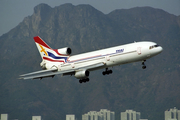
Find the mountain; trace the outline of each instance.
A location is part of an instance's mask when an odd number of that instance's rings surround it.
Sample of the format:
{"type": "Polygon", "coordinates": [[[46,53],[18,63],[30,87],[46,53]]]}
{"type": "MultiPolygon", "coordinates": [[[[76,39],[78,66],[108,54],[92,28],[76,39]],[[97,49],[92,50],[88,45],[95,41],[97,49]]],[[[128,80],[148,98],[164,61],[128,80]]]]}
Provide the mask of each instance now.
{"type": "Polygon", "coordinates": [[[149,7],[138,7],[130,9],[125,9],[115,10],[108,14],[104,14],[96,9],[89,5],[79,5],[75,6],[71,4],[65,4],[52,8],[46,4],[39,4],[34,9],[34,13],[26,18],[13,29],[0,37],[0,67],[0,113],[9,113],[9,119],[17,118],[21,120],[25,119],[30,120],[32,115],[41,115],[44,120],[64,120],[66,114],[75,114],[78,120],[82,120],[81,115],[94,110],[98,111],[103,108],[115,111],[116,116],[116,120],[120,120],[120,112],[123,112],[127,109],[132,109],[141,112],[141,118],[144,118],[160,120],[164,120],[164,111],[175,106],[180,109],[180,56],[179,52],[180,46],[180,16],[175,16],[162,10],[149,7]],[[142,70],[141,62],[118,66],[113,68],[113,74],[108,76],[102,76],[102,70],[90,73],[90,82],[81,85],[76,78],[68,76],[62,77],[60,75],[53,78],[49,78],[40,80],[21,80],[17,79],[21,74],[41,70],[40,65],[41,59],[34,42],[33,37],[38,35],[48,43],[52,48],[56,49],[68,46],[72,49],[73,55],[76,54],[137,41],[142,41],[146,40],[155,42],[162,46],[165,50],[159,55],[146,61],[147,70],[142,70]]]}

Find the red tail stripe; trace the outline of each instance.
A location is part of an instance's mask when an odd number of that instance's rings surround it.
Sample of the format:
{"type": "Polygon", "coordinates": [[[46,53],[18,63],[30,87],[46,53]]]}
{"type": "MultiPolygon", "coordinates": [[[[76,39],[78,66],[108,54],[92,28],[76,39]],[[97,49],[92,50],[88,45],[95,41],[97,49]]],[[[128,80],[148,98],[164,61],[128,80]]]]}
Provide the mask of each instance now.
{"type": "Polygon", "coordinates": [[[59,53],[58,50],[59,49],[53,49],[46,44],[39,36],[35,36],[34,39],[35,42],[47,48],[51,49],[57,53],[59,55],[63,56],[67,56],[69,55],[64,55],[59,53]]]}
{"type": "Polygon", "coordinates": [[[66,63],[62,60],[53,60],[49,58],[45,57],[43,57],[43,59],[53,62],[61,62],[66,63]]]}
{"type": "Polygon", "coordinates": [[[39,44],[47,48],[51,49],[53,48],[50,48],[39,36],[35,36],[37,37],[34,37],[34,41],[39,44]]]}

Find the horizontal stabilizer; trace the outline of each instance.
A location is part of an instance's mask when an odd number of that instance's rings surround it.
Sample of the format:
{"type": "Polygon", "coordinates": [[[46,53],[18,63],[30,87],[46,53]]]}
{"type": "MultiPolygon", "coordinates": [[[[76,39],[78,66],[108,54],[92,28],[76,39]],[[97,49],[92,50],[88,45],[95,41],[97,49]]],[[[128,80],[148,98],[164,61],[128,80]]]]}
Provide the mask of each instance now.
{"type": "Polygon", "coordinates": [[[59,69],[56,68],[48,70],[43,70],[34,72],[21,75],[20,76],[22,77],[31,75],[35,74],[44,73],[50,72],[54,72],[58,70],[59,69]]]}
{"type": "Polygon", "coordinates": [[[59,69],[55,68],[52,68],[54,69],[47,70],[43,70],[30,73],[26,74],[20,75],[20,79],[33,79],[40,78],[44,76],[47,77],[49,75],[53,76],[51,75],[53,73],[57,71],[59,69]],[[50,74],[50,73],[51,73],[51,74],[50,74]]]}

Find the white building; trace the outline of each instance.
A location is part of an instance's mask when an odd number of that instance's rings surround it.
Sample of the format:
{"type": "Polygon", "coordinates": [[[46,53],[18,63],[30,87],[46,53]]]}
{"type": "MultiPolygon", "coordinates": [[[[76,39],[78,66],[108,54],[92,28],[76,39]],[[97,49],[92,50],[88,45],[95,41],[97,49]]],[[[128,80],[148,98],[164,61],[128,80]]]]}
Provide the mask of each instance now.
{"type": "Polygon", "coordinates": [[[126,110],[125,112],[121,112],[121,120],[140,120],[140,112],[138,112],[131,110],[126,110]]]}
{"type": "Polygon", "coordinates": [[[1,114],[1,119],[0,120],[8,120],[8,114],[1,114]]]}
{"type": "Polygon", "coordinates": [[[66,115],[66,120],[75,120],[75,115],[66,115]]]}
{"type": "Polygon", "coordinates": [[[91,111],[86,114],[82,115],[82,120],[115,120],[115,113],[110,111],[106,109],[101,109],[99,112],[95,111],[91,111]]]}
{"type": "Polygon", "coordinates": [[[165,120],[180,120],[180,110],[176,109],[176,107],[173,108],[175,109],[171,109],[168,111],[169,110],[165,111],[165,120]]]}
{"type": "Polygon", "coordinates": [[[41,120],[41,116],[32,116],[32,120],[41,120]]]}

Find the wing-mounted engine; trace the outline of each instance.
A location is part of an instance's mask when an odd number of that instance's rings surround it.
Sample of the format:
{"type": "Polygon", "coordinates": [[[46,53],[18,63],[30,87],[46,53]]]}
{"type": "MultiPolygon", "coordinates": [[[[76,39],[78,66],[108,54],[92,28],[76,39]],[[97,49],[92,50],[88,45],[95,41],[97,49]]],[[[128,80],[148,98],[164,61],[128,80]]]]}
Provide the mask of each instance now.
{"type": "Polygon", "coordinates": [[[81,71],[79,71],[75,72],[75,75],[74,76],[78,79],[83,79],[88,77],[90,73],[89,71],[85,70],[81,71]]]}
{"type": "Polygon", "coordinates": [[[71,52],[71,48],[65,47],[66,48],[57,49],[57,52],[61,55],[70,55],[72,51],[71,52]]]}

